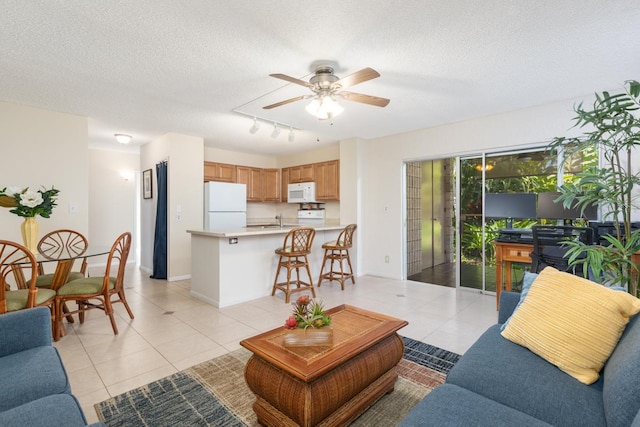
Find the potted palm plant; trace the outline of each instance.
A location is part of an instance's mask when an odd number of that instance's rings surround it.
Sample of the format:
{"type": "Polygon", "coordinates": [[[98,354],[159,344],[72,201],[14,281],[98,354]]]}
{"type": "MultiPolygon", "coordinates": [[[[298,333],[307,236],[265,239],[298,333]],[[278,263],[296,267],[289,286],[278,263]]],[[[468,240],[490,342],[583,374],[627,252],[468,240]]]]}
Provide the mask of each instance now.
{"type": "Polygon", "coordinates": [[[611,286],[621,286],[634,295],[638,295],[638,267],[630,257],[640,249],[640,230],[633,230],[631,217],[633,209],[637,209],[639,193],[636,185],[640,184],[640,175],[633,172],[631,160],[632,155],[640,144],[640,83],[636,81],[627,81],[622,92],[614,94],[604,92],[596,95],[592,107],[586,109],[581,102],[576,108],[575,126],[585,129],[581,137],[556,137],[548,147],[554,150],[563,150],[568,158],[572,153],[596,148],[601,152],[600,166],[594,166],[577,175],[574,182],[559,187],[561,194],[557,201],[568,207],[579,206],[583,211],[592,204],[600,207],[603,221],[612,221],[616,233],[603,236],[603,242],[598,242],[594,245],[587,245],[582,242],[570,242],[567,254],[571,265],[582,264],[585,274],[590,273],[592,279],[611,286]]]}

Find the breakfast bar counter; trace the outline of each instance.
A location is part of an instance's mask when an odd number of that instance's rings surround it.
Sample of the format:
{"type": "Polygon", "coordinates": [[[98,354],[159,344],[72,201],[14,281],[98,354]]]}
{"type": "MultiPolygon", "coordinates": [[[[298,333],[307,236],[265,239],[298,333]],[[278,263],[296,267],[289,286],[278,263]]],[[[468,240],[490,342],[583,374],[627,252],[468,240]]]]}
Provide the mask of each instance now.
{"type": "MultiPolygon", "coordinates": [[[[293,228],[304,224],[285,223],[282,227],[270,224],[262,225],[256,224],[236,229],[220,230],[187,230],[191,235],[191,296],[220,308],[271,295],[278,259],[274,249],[282,246],[286,233],[293,228]]],[[[316,232],[311,253],[308,257],[314,285],[317,284],[324,253],[321,245],[327,241],[336,240],[344,225],[326,223],[319,225],[312,225],[316,232]]],[[[304,278],[307,273],[301,272],[304,278]]]]}

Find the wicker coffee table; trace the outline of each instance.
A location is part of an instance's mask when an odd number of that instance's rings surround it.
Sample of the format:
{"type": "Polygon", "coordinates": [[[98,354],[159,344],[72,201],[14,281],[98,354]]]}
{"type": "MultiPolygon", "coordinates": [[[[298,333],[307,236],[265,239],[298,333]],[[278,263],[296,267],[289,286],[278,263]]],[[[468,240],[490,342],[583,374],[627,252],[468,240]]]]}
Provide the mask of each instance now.
{"type": "Polygon", "coordinates": [[[254,353],[245,366],[245,381],[257,397],[253,407],[261,424],[267,426],[345,426],[364,412],[383,395],[393,391],[397,375],[395,367],[403,356],[404,343],[396,331],[407,325],[406,321],[347,305],[342,305],[326,311],[332,316],[332,326],[334,330],[334,343],[332,347],[283,347],[283,337],[287,330],[283,327],[243,340],[240,344],[254,353]]]}

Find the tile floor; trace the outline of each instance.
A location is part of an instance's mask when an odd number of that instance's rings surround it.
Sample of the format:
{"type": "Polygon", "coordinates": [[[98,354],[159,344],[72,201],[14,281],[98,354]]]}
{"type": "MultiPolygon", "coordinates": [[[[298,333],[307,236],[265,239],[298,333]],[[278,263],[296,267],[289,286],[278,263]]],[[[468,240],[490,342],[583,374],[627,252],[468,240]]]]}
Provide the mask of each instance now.
{"type": "MultiPolygon", "coordinates": [[[[227,308],[218,309],[189,296],[190,281],[169,282],[150,279],[138,269],[131,267],[127,272],[126,295],[136,319],[130,320],[122,304],[115,304],[119,335],[113,335],[108,318],[98,310],[88,313],[84,324],[67,324],[67,335],[55,344],[61,355],[69,374],[73,392],[80,401],[89,422],[98,421],[93,405],[104,400],[238,348],[240,340],[282,325],[291,310],[281,293],[227,308]]],[[[342,292],[337,282],[324,282],[317,290],[318,297],[329,307],[345,303],[408,320],[409,325],[401,330],[399,334],[463,354],[485,329],[496,322],[495,297],[477,292],[415,282],[391,280],[370,276],[356,278],[356,285],[348,284],[342,292]]]]}

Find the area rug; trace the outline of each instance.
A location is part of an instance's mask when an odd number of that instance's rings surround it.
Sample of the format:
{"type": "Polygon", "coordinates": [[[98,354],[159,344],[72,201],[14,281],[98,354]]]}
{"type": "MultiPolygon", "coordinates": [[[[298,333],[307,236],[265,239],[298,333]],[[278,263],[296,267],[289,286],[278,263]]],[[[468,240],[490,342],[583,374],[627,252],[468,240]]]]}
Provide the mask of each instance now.
{"type": "MultiPolygon", "coordinates": [[[[240,349],[107,400],[95,405],[100,420],[110,427],[123,426],[218,426],[222,427],[259,426],[252,408],[254,397],[244,380],[244,367],[251,354],[248,350],[240,349]]],[[[446,375],[459,358],[457,354],[404,337],[405,353],[397,368],[399,376],[393,392],[384,396],[354,422],[352,426],[395,426],[425,396],[434,388],[443,383],[446,375]]]]}

